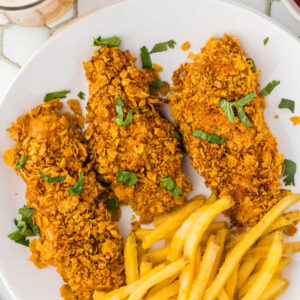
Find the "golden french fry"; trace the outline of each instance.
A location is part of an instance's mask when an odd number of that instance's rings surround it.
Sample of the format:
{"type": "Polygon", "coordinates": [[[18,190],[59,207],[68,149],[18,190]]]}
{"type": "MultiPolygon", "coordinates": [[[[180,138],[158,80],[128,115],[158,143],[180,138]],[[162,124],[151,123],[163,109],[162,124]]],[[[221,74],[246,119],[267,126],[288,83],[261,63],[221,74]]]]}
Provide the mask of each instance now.
{"type": "Polygon", "coordinates": [[[143,255],[143,257],[154,264],[160,263],[161,262],[167,259],[167,257],[170,251],[171,247],[170,245],[167,245],[162,248],[152,251],[148,252],[143,255]]]}
{"type": "Polygon", "coordinates": [[[148,235],[152,232],[153,232],[154,229],[142,228],[138,228],[135,232],[136,237],[139,241],[143,241],[146,237],[148,235]]]}
{"type": "Polygon", "coordinates": [[[202,260],[200,264],[199,270],[194,281],[190,295],[190,296],[189,300],[201,300],[203,297],[212,269],[219,250],[220,246],[216,243],[215,238],[213,235],[211,235],[204,253],[202,260]]]}
{"type": "Polygon", "coordinates": [[[152,262],[150,262],[146,260],[142,259],[140,266],[140,278],[144,277],[147,274],[151,271],[153,266],[152,262]]]}
{"type": "Polygon", "coordinates": [[[300,210],[296,210],[294,211],[288,212],[284,214],[281,215],[267,230],[267,232],[271,232],[283,227],[284,227],[300,220],[300,210]]]}
{"type": "Polygon", "coordinates": [[[166,299],[168,299],[177,295],[179,290],[179,286],[180,284],[178,279],[171,284],[163,288],[152,296],[145,298],[148,300],[166,299]]]}
{"type": "Polygon", "coordinates": [[[284,268],[289,265],[291,261],[291,257],[289,257],[285,256],[281,258],[280,262],[276,271],[276,274],[279,276],[281,276],[281,274],[284,268]]]}
{"type": "Polygon", "coordinates": [[[216,234],[216,242],[219,247],[218,253],[217,253],[215,261],[212,268],[209,280],[207,286],[209,286],[214,279],[219,269],[219,268],[223,254],[224,245],[228,234],[228,229],[224,228],[225,229],[218,230],[216,234]]]}
{"type": "Polygon", "coordinates": [[[246,295],[249,290],[250,290],[254,283],[258,275],[258,271],[257,273],[255,273],[248,278],[245,282],[243,286],[239,289],[238,295],[238,299],[240,299],[245,295],[246,295]]]}
{"type": "Polygon", "coordinates": [[[284,255],[292,254],[300,251],[300,241],[296,241],[298,242],[294,242],[286,243],[284,246],[284,255]]]}
{"type": "MultiPolygon", "coordinates": [[[[154,243],[167,237],[175,231],[190,214],[191,212],[191,206],[188,206],[190,210],[181,211],[183,212],[175,214],[170,218],[166,219],[162,224],[154,229],[145,236],[143,240],[142,245],[144,249],[149,249],[154,243]]],[[[204,200],[199,200],[199,199],[196,201],[198,206],[203,204],[204,200]]]]}
{"type": "MultiPolygon", "coordinates": [[[[157,273],[143,281],[139,284],[139,282],[136,286],[133,293],[128,297],[128,300],[139,300],[143,298],[143,297],[150,288],[162,281],[174,275],[179,273],[184,267],[186,263],[184,258],[182,258],[168,265],[161,270],[157,272],[157,273]]],[[[149,274],[152,272],[148,273],[149,274]]]]}
{"type": "Polygon", "coordinates": [[[167,221],[168,220],[180,217],[181,221],[177,221],[180,226],[182,222],[193,212],[198,208],[202,206],[205,200],[205,196],[203,195],[196,195],[196,196],[192,198],[193,199],[187,201],[181,206],[170,212],[165,213],[158,216],[154,219],[154,223],[155,227],[157,227],[161,225],[167,221]]]}
{"type": "Polygon", "coordinates": [[[152,269],[147,275],[135,282],[129,285],[120,287],[119,289],[116,289],[106,294],[104,300],[120,300],[127,299],[128,296],[133,293],[137,286],[141,284],[145,281],[154,276],[166,267],[165,263],[160,265],[152,269]]]}
{"type": "Polygon", "coordinates": [[[260,271],[259,271],[251,289],[250,289],[242,299],[243,300],[252,300],[260,297],[263,293],[267,286],[271,280],[277,269],[283,253],[283,247],[284,237],[281,232],[277,232],[274,234],[274,238],[266,259],[260,271]]]}
{"type": "Polygon", "coordinates": [[[297,203],[300,199],[300,194],[292,194],[285,197],[272,207],[261,220],[261,221],[254,226],[251,230],[247,232],[243,238],[227,255],[225,261],[222,266],[217,276],[213,282],[206,291],[204,299],[207,300],[213,300],[217,297],[221,290],[224,286],[233,269],[238,265],[241,259],[247,251],[258,239],[265,231],[280,215],[284,211],[293,204],[297,203]]]}
{"type": "Polygon", "coordinates": [[[106,293],[102,291],[95,291],[93,295],[93,300],[101,300],[105,299],[105,297],[106,293]]]}
{"type": "Polygon", "coordinates": [[[204,206],[199,208],[187,218],[184,222],[176,232],[174,236],[170,245],[171,249],[168,255],[168,260],[170,261],[174,261],[180,256],[183,249],[185,240],[188,234],[188,233],[195,222],[206,208],[208,206],[204,206]]]}
{"type": "Polygon", "coordinates": [[[208,205],[209,205],[213,203],[217,200],[217,198],[215,194],[212,194],[206,199],[205,204],[208,205]]]}
{"type": "Polygon", "coordinates": [[[230,300],[230,298],[224,289],[223,289],[219,295],[218,298],[218,300],[230,300]]]}
{"type": "Polygon", "coordinates": [[[212,204],[206,207],[202,212],[200,216],[194,223],[192,228],[190,228],[190,231],[186,239],[186,242],[184,248],[184,255],[191,260],[195,255],[197,247],[200,242],[204,232],[205,232],[209,225],[217,215],[230,208],[234,203],[230,196],[224,196],[212,204]]]}
{"type": "Polygon", "coordinates": [[[135,235],[132,231],[128,236],[126,240],[124,249],[124,253],[125,263],[124,261],[126,280],[126,284],[128,285],[138,280],[139,279],[138,264],[138,260],[136,243],[136,239],[135,235]]]}
{"type": "Polygon", "coordinates": [[[244,284],[249,277],[252,272],[260,259],[260,257],[258,256],[250,256],[248,257],[247,257],[245,261],[244,261],[239,269],[238,273],[238,277],[237,288],[240,289],[244,284]]]}
{"type": "Polygon", "coordinates": [[[201,245],[199,245],[197,249],[197,251],[195,259],[195,270],[198,270],[199,269],[202,258],[202,256],[201,245]]]}
{"type": "Polygon", "coordinates": [[[224,221],[220,222],[212,222],[204,233],[201,240],[201,244],[207,245],[208,239],[211,234],[215,234],[216,232],[217,231],[223,228],[228,228],[228,226],[226,222],[224,221]]]}
{"type": "Polygon", "coordinates": [[[270,281],[270,282],[265,290],[259,299],[260,300],[272,300],[276,298],[280,295],[285,291],[289,284],[289,282],[288,280],[275,277],[270,281]]]}
{"type": "Polygon", "coordinates": [[[195,267],[195,258],[191,260],[183,269],[180,276],[180,286],[177,299],[180,300],[188,300],[192,285],[194,277],[195,267]]]}
{"type": "Polygon", "coordinates": [[[237,286],[238,274],[239,267],[237,267],[233,272],[230,277],[230,278],[225,285],[225,291],[229,298],[230,299],[234,299],[234,294],[235,296],[237,286]]]}
{"type": "Polygon", "coordinates": [[[176,274],[166,279],[159,283],[149,290],[148,294],[147,292],[146,300],[148,300],[149,297],[151,297],[163,289],[167,286],[171,285],[174,281],[178,279],[178,274],[176,274]]]}

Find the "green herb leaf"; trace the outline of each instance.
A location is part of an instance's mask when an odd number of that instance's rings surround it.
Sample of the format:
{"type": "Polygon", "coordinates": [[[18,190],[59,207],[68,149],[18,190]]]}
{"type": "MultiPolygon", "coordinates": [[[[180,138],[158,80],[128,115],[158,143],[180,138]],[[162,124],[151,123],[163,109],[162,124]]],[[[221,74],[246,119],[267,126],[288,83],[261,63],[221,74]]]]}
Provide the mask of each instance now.
{"type": "Polygon", "coordinates": [[[149,71],[153,71],[151,58],[150,55],[150,54],[147,47],[146,46],[142,46],[144,47],[140,48],[140,55],[142,62],[142,68],[145,68],[149,70],[149,71]]]}
{"type": "Polygon", "coordinates": [[[235,119],[235,115],[233,111],[233,107],[235,107],[237,111],[238,116],[242,122],[244,124],[249,127],[252,127],[252,124],[246,115],[243,107],[255,98],[256,94],[252,92],[247,95],[239,100],[235,102],[228,102],[227,100],[223,99],[219,102],[219,107],[224,111],[228,118],[230,122],[232,125],[235,119]]]}
{"type": "Polygon", "coordinates": [[[284,180],[285,185],[291,185],[295,186],[295,179],[294,179],[296,171],[296,163],[291,160],[285,159],[283,163],[282,177],[284,177],[283,182],[284,180]]]}
{"type": "Polygon", "coordinates": [[[68,190],[69,194],[73,196],[75,196],[79,194],[80,194],[83,189],[82,183],[83,185],[83,179],[84,177],[83,172],[80,172],[80,175],[78,181],[69,189],[68,190]]]}
{"type": "Polygon", "coordinates": [[[265,46],[268,42],[269,40],[269,37],[266,37],[263,41],[263,42],[265,46]]]}
{"type": "Polygon", "coordinates": [[[172,195],[173,197],[177,197],[179,196],[181,191],[180,187],[178,187],[171,177],[165,177],[160,179],[162,185],[164,189],[168,191],[172,191],[172,195]]]}
{"type": "Polygon", "coordinates": [[[119,37],[115,36],[108,38],[102,39],[100,35],[98,38],[94,38],[94,42],[93,45],[96,46],[102,46],[106,45],[112,47],[119,47],[121,43],[121,41],[119,37]]]}
{"type": "Polygon", "coordinates": [[[193,136],[196,137],[200,138],[212,143],[218,144],[222,144],[224,143],[226,139],[217,135],[203,131],[204,130],[195,129],[192,133],[193,136]]]}
{"type": "Polygon", "coordinates": [[[130,125],[133,121],[133,114],[135,109],[140,109],[138,108],[133,108],[129,110],[125,119],[124,121],[124,117],[123,107],[124,105],[123,100],[119,97],[118,98],[116,104],[116,110],[117,114],[116,118],[115,123],[120,126],[126,126],[130,125]]]}
{"type": "Polygon", "coordinates": [[[248,61],[251,61],[252,63],[252,65],[251,69],[255,72],[256,72],[256,66],[254,60],[250,58],[245,59],[248,61]]]}
{"type": "Polygon", "coordinates": [[[37,225],[33,223],[33,221],[32,217],[31,217],[35,210],[26,206],[25,206],[21,208],[20,208],[18,212],[22,217],[21,220],[14,219],[14,223],[18,229],[18,230],[8,235],[9,238],[17,243],[28,247],[29,245],[29,240],[26,238],[30,236],[35,236],[39,234],[39,229],[37,225]]]}
{"type": "Polygon", "coordinates": [[[150,54],[154,53],[159,52],[167,51],[169,47],[170,48],[174,48],[176,43],[174,40],[170,40],[168,41],[155,44],[151,51],[150,50],[150,54]]]}
{"type": "Polygon", "coordinates": [[[65,176],[51,177],[46,176],[40,171],[39,170],[39,174],[46,182],[51,183],[63,181],[65,180],[65,176]]]}
{"type": "Polygon", "coordinates": [[[117,97],[116,108],[117,115],[118,114],[123,116],[124,115],[123,108],[124,104],[123,100],[119,97],[117,97]]]}
{"type": "Polygon", "coordinates": [[[81,91],[76,95],[82,100],[86,99],[85,98],[85,93],[81,91]]]}
{"type": "Polygon", "coordinates": [[[266,96],[270,94],[275,87],[280,84],[280,81],[274,80],[269,83],[267,85],[261,92],[262,94],[266,96]]]}
{"type": "Polygon", "coordinates": [[[135,174],[132,172],[127,171],[119,170],[116,178],[117,182],[121,184],[125,184],[131,186],[137,183],[138,181],[138,180],[135,174]]]}
{"type": "Polygon", "coordinates": [[[278,107],[279,108],[285,108],[289,109],[292,113],[294,113],[295,103],[295,101],[288,99],[282,98],[280,103],[278,107]]]}
{"type": "Polygon", "coordinates": [[[154,89],[158,89],[162,87],[163,85],[163,81],[162,81],[155,77],[153,82],[149,86],[150,91],[154,89]]]}
{"type": "Polygon", "coordinates": [[[111,198],[113,199],[109,199],[108,205],[108,209],[109,211],[113,211],[113,210],[118,208],[119,206],[119,200],[116,198],[111,198]]]}
{"type": "Polygon", "coordinates": [[[174,197],[178,197],[180,195],[181,191],[180,187],[177,186],[173,189],[172,193],[173,198],[174,197]]]}
{"type": "Polygon", "coordinates": [[[18,162],[16,163],[16,167],[17,169],[21,169],[26,162],[28,157],[29,156],[22,155],[18,162]]]}
{"type": "Polygon", "coordinates": [[[44,102],[48,102],[55,99],[60,98],[60,99],[65,98],[66,98],[67,94],[71,92],[70,90],[63,90],[61,91],[54,92],[48,93],[46,94],[44,98],[44,102]]]}

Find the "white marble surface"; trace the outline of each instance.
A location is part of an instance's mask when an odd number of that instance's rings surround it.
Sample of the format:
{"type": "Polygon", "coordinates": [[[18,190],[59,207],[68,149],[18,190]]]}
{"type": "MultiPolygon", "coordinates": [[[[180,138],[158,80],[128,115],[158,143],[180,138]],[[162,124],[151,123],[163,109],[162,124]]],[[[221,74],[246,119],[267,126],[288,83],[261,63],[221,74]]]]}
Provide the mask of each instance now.
{"type": "MultiPolygon", "coordinates": [[[[32,28],[28,28],[8,23],[5,17],[0,12],[0,99],[13,79],[20,69],[26,62],[44,43],[55,31],[60,29],[62,25],[77,17],[85,14],[93,10],[107,5],[111,3],[119,2],[121,0],[78,0],[72,10],[59,20],[47,27],[32,28]]],[[[273,18],[299,37],[300,35],[300,23],[292,17],[282,3],[277,0],[236,0],[236,2],[242,3],[255,9],[261,12],[269,14],[273,18]]],[[[12,300],[12,298],[8,293],[3,283],[0,278],[0,300],[12,300]]]]}

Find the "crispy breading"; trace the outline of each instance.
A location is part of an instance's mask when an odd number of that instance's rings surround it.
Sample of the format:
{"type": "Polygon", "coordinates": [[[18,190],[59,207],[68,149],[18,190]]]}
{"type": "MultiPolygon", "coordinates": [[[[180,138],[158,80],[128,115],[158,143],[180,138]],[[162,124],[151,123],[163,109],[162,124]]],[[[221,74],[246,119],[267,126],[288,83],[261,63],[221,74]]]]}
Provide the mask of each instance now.
{"type": "Polygon", "coordinates": [[[91,299],[94,290],[108,290],[116,288],[124,283],[124,272],[122,248],[122,238],[118,232],[117,224],[111,220],[111,215],[106,209],[103,203],[98,204],[95,200],[103,190],[96,180],[96,173],[83,165],[87,158],[87,152],[82,135],[78,128],[80,119],[68,113],[62,114],[58,111],[63,107],[59,100],[53,100],[49,103],[36,107],[25,115],[18,118],[17,122],[8,130],[11,136],[17,143],[16,147],[5,152],[4,157],[7,164],[13,167],[23,178],[27,185],[26,197],[28,207],[34,208],[33,220],[40,227],[40,238],[30,241],[31,259],[39,269],[47,264],[54,266],[68,285],[67,290],[72,292],[79,299],[91,299]],[[71,196],[67,190],[76,183],[81,172],[84,172],[83,189],[79,195],[71,196]],[[39,170],[48,177],[65,176],[65,180],[60,182],[48,183],[39,175],[39,170]],[[28,156],[26,163],[21,169],[16,169],[15,165],[22,154],[28,156]]]}
{"type": "Polygon", "coordinates": [[[181,163],[182,153],[179,147],[179,143],[174,135],[174,125],[160,115],[153,105],[162,105],[166,101],[149,94],[149,85],[154,81],[154,73],[135,67],[135,60],[128,51],[122,52],[117,48],[110,48],[105,46],[94,52],[91,61],[84,63],[89,86],[90,96],[87,107],[88,112],[87,119],[89,123],[85,136],[88,141],[88,151],[92,162],[105,181],[112,182],[111,187],[121,202],[131,205],[140,218],[141,222],[148,223],[157,215],[183,203],[186,194],[192,187],[182,172],[181,163]],[[140,108],[134,110],[133,121],[129,126],[120,126],[115,124],[116,114],[116,106],[117,96],[124,101],[124,110],[125,116],[131,108],[140,108]],[[118,170],[133,171],[139,180],[137,184],[130,186],[121,184],[116,181],[118,170]],[[172,178],[181,189],[180,197],[172,197],[172,192],[164,190],[159,179],[169,176],[172,178]]]}
{"type": "Polygon", "coordinates": [[[236,38],[226,34],[216,40],[213,36],[198,55],[194,57],[195,61],[181,66],[173,74],[173,87],[169,97],[172,116],[180,128],[188,154],[191,158],[192,164],[205,179],[208,187],[218,195],[224,192],[229,192],[233,197],[236,203],[234,207],[227,212],[234,224],[246,226],[255,224],[278,200],[279,194],[279,180],[283,158],[278,152],[276,139],[271,133],[264,119],[265,98],[259,91],[258,77],[259,71],[253,72],[251,61],[247,61],[245,55],[236,38]],[[257,97],[244,107],[245,112],[252,123],[254,127],[246,127],[237,116],[232,126],[224,112],[219,107],[220,100],[237,101],[251,92],[255,92],[257,97]],[[226,138],[225,144],[219,145],[190,135],[194,129],[200,129],[226,138]]]}

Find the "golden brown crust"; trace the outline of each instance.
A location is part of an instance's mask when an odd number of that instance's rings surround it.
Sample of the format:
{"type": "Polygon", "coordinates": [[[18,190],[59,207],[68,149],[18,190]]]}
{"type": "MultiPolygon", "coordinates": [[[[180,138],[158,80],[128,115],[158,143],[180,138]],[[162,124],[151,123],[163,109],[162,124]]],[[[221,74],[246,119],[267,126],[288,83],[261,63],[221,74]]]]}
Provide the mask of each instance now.
{"type": "Polygon", "coordinates": [[[283,157],[277,152],[277,142],[264,120],[263,111],[265,107],[264,96],[258,92],[258,73],[251,70],[251,63],[247,61],[245,55],[236,38],[225,34],[222,38],[216,39],[212,37],[192,63],[187,63],[174,72],[172,93],[169,97],[172,116],[174,117],[175,123],[179,124],[187,151],[192,161],[193,166],[204,176],[207,185],[216,195],[229,190],[237,203],[228,213],[232,219],[233,223],[246,226],[255,224],[271,206],[278,202],[279,190],[279,180],[283,157]],[[237,117],[231,126],[226,115],[219,107],[219,100],[236,101],[253,91],[257,94],[256,98],[245,106],[245,111],[253,126],[252,128],[245,126],[237,117]],[[190,133],[195,129],[200,129],[226,138],[225,144],[221,145],[213,144],[199,138],[193,137],[190,133]]]}
{"type": "Polygon", "coordinates": [[[124,273],[122,247],[122,238],[119,234],[116,223],[111,221],[111,215],[107,211],[103,203],[97,204],[95,199],[103,189],[96,180],[95,172],[84,166],[87,156],[86,146],[82,142],[82,136],[78,128],[80,119],[70,114],[59,114],[62,105],[58,99],[30,110],[25,116],[19,117],[17,122],[9,130],[11,137],[17,141],[17,146],[3,155],[9,165],[14,166],[22,154],[27,155],[28,159],[22,169],[15,169],[23,178],[27,185],[26,195],[28,206],[36,209],[33,216],[34,222],[40,227],[40,238],[31,241],[30,248],[32,254],[31,258],[37,267],[41,268],[48,264],[54,266],[69,286],[72,293],[80,299],[90,299],[95,289],[104,290],[116,288],[124,283],[124,273]],[[80,172],[84,172],[83,190],[78,196],[71,196],[67,190],[78,181],[80,172]],[[65,176],[65,180],[60,182],[48,183],[39,175],[39,170],[48,177],[65,176]]]}
{"type": "Polygon", "coordinates": [[[178,142],[173,133],[174,126],[159,114],[153,105],[162,105],[165,101],[149,94],[149,84],[153,82],[154,74],[144,69],[136,68],[134,64],[135,60],[128,51],[122,52],[117,48],[102,47],[99,51],[95,51],[92,60],[84,63],[86,74],[90,84],[89,90],[91,95],[87,106],[88,114],[87,119],[89,125],[85,135],[88,142],[88,151],[97,171],[102,175],[104,180],[112,183],[111,187],[120,201],[131,205],[137,214],[141,216],[141,222],[150,222],[154,216],[183,203],[186,193],[190,190],[191,186],[182,172],[181,165],[182,154],[178,142]],[[119,126],[115,124],[116,114],[116,105],[117,97],[121,97],[124,103],[124,114],[128,113],[129,109],[139,107],[139,109],[134,110],[133,123],[128,126],[119,126]],[[116,180],[118,170],[134,172],[140,182],[132,186],[119,184],[116,180]],[[163,189],[160,179],[168,176],[171,177],[181,189],[181,196],[172,198],[171,192],[163,189]]]}

